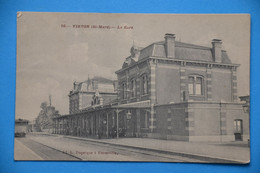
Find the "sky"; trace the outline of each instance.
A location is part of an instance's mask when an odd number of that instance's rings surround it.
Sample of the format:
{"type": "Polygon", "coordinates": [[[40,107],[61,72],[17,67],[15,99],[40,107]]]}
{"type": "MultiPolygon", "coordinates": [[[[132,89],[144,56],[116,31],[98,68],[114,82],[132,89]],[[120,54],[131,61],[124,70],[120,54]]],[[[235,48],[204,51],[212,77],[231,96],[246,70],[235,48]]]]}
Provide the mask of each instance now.
{"type": "Polygon", "coordinates": [[[115,71],[120,69],[126,57],[130,56],[130,49],[134,43],[136,46],[145,47],[154,42],[163,41],[165,33],[171,33],[176,34],[176,40],[188,43],[211,47],[211,40],[215,38],[223,40],[222,48],[227,51],[232,63],[240,64],[238,71],[238,96],[249,94],[249,90],[250,38],[250,15],[190,15],[156,14],[102,14],[95,13],[89,14],[85,13],[35,13],[23,12],[18,14],[17,21],[17,55],[16,96],[16,118],[23,118],[31,120],[35,119],[39,115],[41,103],[49,100],[49,95],[52,94],[52,105],[62,114],[67,114],[69,111],[69,100],[68,95],[70,90],[72,90],[74,81],[84,81],[89,77],[100,76],[112,79],[116,79],[115,71]],[[86,28],[76,28],[75,25],[84,25],[86,28]],[[91,28],[91,27],[101,25],[105,28],[91,28]],[[126,30],[123,26],[127,26],[126,30]]]}

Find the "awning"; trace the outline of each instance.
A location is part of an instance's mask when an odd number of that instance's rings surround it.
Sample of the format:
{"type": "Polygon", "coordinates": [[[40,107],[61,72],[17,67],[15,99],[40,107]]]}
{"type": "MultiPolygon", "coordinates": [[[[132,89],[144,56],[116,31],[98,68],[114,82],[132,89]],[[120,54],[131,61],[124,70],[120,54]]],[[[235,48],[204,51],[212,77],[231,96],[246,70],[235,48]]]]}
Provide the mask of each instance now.
{"type": "Polygon", "coordinates": [[[112,106],[112,108],[116,108],[120,109],[127,108],[149,108],[151,107],[150,100],[146,100],[146,101],[135,102],[131,103],[123,104],[112,106]]]}

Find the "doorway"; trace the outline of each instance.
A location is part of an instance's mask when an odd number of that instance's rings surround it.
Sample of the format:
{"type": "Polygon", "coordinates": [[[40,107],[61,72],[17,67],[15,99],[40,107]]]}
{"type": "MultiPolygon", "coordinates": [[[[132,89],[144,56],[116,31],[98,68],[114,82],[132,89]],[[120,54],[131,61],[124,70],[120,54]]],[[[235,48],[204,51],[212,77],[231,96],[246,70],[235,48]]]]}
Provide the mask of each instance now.
{"type": "Polygon", "coordinates": [[[243,123],[241,119],[235,119],[234,122],[234,129],[235,141],[242,141],[243,139],[242,140],[243,128],[242,123],[243,123]]]}

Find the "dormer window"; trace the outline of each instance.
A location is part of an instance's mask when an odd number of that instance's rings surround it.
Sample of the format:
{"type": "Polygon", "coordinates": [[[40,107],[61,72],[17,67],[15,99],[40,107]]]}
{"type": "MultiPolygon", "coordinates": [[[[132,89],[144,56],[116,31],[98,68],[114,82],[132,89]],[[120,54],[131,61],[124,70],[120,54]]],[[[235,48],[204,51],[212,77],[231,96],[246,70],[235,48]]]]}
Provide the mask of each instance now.
{"type": "Polygon", "coordinates": [[[189,75],[188,82],[188,87],[189,95],[192,95],[199,96],[203,95],[203,78],[200,76],[195,75],[191,75],[190,77],[189,75]]]}

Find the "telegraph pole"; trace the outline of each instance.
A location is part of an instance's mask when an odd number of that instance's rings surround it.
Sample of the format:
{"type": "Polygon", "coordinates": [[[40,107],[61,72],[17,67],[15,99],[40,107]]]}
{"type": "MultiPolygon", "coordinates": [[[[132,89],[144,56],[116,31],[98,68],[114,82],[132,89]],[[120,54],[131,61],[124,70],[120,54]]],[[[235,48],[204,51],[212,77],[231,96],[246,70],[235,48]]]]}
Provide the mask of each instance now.
{"type": "Polygon", "coordinates": [[[49,103],[51,107],[51,93],[49,96],[49,103]]]}

